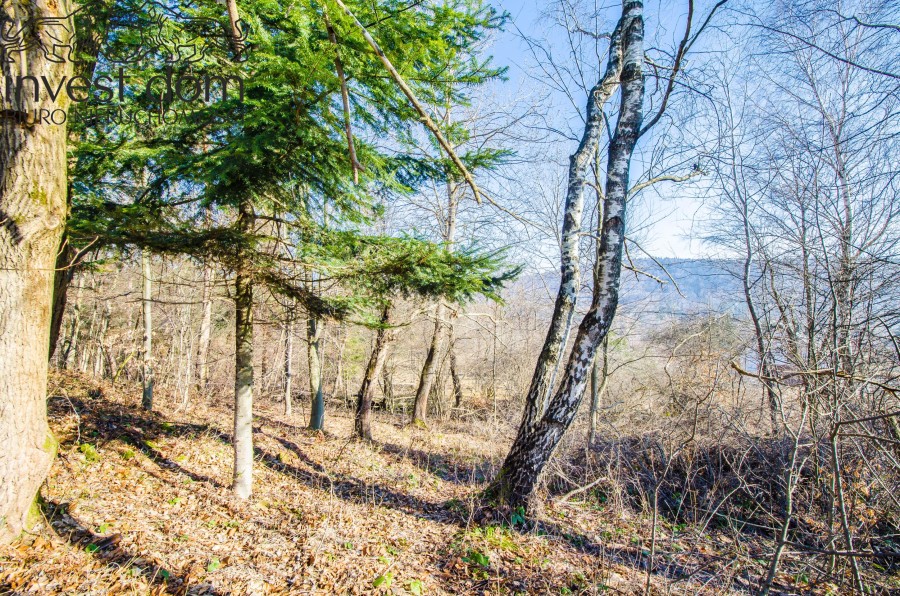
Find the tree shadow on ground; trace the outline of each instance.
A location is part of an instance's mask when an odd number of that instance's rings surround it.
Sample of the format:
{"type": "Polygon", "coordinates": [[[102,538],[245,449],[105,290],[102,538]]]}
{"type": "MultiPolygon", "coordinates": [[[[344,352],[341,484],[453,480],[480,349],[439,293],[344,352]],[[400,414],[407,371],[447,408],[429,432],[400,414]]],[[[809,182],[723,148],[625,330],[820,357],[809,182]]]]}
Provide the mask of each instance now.
{"type": "MultiPolygon", "coordinates": [[[[456,499],[431,501],[376,483],[367,482],[348,474],[333,472],[309,457],[298,444],[283,437],[254,428],[254,432],[276,442],[291,454],[287,459],[283,453],[275,454],[257,445],[254,449],[257,460],[266,467],[313,488],[330,493],[347,502],[385,507],[422,519],[449,525],[464,530],[476,526],[505,525],[518,533],[542,535],[573,550],[597,558],[602,565],[609,561],[645,572],[647,560],[639,548],[604,546],[597,541],[564,525],[545,520],[513,525],[476,499],[473,510],[456,499]]],[[[166,437],[200,438],[206,436],[231,446],[233,437],[210,424],[170,423],[157,414],[101,398],[68,398],[52,397],[48,403],[52,415],[63,417],[74,408],[81,413],[81,441],[93,441],[101,445],[118,439],[140,451],[160,467],[218,489],[226,488],[223,484],[207,476],[194,472],[171,460],[153,445],[154,440],[166,437]]],[[[477,481],[471,480],[478,466],[464,468],[446,456],[387,444],[380,447],[391,457],[406,457],[419,467],[448,481],[475,485],[477,481]]],[[[687,577],[708,566],[710,561],[696,561],[688,565],[675,565],[662,559],[665,553],[659,553],[651,574],[668,578],[687,577]]],[[[506,578],[515,585],[532,586],[534,580],[519,572],[509,572],[506,578]]],[[[72,534],[80,544],[98,538],[84,528],[72,534]]],[[[286,429],[307,430],[259,416],[260,422],[286,429]]],[[[450,556],[438,566],[442,568],[452,562],[450,556]]]]}
{"type": "Polygon", "coordinates": [[[151,412],[137,413],[134,408],[99,398],[60,397],[54,396],[48,399],[48,407],[51,416],[63,414],[74,408],[79,418],[79,434],[82,442],[95,442],[99,447],[118,439],[144,454],[149,459],[161,467],[177,472],[196,482],[202,482],[218,488],[226,488],[220,482],[205,475],[193,472],[167,457],[154,446],[154,442],[165,437],[174,437],[198,438],[204,434],[218,438],[221,432],[209,425],[164,422],[158,415],[151,412]]]}
{"type": "MultiPolygon", "coordinates": [[[[112,571],[119,573],[128,572],[142,576],[152,585],[157,587],[166,593],[181,595],[194,594],[220,594],[212,586],[205,584],[190,585],[189,574],[176,574],[161,566],[153,557],[136,555],[117,545],[122,535],[116,534],[105,536],[95,534],[69,513],[69,503],[60,503],[52,501],[43,501],[41,505],[43,514],[56,534],[72,545],[87,552],[112,571]]],[[[160,593],[156,590],[152,593],[160,593]]]]}
{"type": "Polygon", "coordinates": [[[389,443],[383,442],[378,444],[384,452],[397,461],[407,459],[416,467],[445,481],[460,485],[477,485],[487,481],[492,466],[488,458],[484,458],[479,462],[462,462],[457,458],[447,454],[435,453],[389,443]]]}
{"type": "Polygon", "coordinates": [[[282,437],[261,433],[274,440],[291,453],[292,457],[287,461],[257,446],[255,452],[257,459],[267,467],[296,479],[311,487],[329,492],[348,502],[388,507],[422,519],[457,525],[463,521],[457,513],[446,507],[446,503],[429,501],[374,483],[367,483],[349,475],[331,472],[304,453],[296,443],[282,437]],[[296,458],[297,463],[289,461],[296,458]]]}

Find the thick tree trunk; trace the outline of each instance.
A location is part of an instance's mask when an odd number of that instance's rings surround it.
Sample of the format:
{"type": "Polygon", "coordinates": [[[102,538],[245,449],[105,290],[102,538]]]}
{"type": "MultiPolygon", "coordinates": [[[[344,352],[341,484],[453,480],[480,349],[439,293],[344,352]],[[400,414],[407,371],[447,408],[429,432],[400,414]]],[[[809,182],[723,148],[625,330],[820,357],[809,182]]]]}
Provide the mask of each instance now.
{"type": "Polygon", "coordinates": [[[284,375],[284,393],[283,397],[284,401],[284,412],[285,416],[291,416],[292,414],[293,349],[294,343],[294,320],[295,308],[293,302],[288,309],[285,327],[284,375]]]}
{"type": "MultiPolygon", "coordinates": [[[[252,421],[253,417],[253,318],[252,314],[253,298],[253,279],[245,255],[240,255],[235,281],[235,396],[234,419],[234,459],[233,490],[236,496],[241,499],[248,499],[252,493],[253,449],[252,421]]],[[[254,225],[253,207],[248,199],[240,202],[238,225],[242,233],[248,234],[252,232],[254,225]]]]}
{"type": "Polygon", "coordinates": [[[575,416],[584,393],[596,351],[608,332],[617,307],[622,255],[625,236],[625,214],[631,156],[640,133],[644,85],[642,75],[643,49],[643,7],[640,1],[626,0],[617,31],[621,32],[622,67],[620,76],[622,92],[619,117],[608,151],[607,177],[603,210],[603,221],[597,253],[598,268],[591,306],[581,323],[559,387],[542,416],[529,428],[524,422],[492,487],[492,492],[502,501],[512,506],[528,507],[531,503],[543,469],[575,416]]]}
{"type": "MultiPolygon", "coordinates": [[[[68,98],[63,92],[54,103],[46,93],[41,93],[38,101],[27,91],[18,97],[4,97],[0,129],[0,544],[14,539],[35,520],[29,516],[36,494],[48,471],[55,452],[55,442],[48,428],[46,413],[46,395],[54,267],[66,216],[66,127],[37,122],[41,110],[68,112],[68,98]]],[[[19,76],[46,77],[52,85],[71,76],[71,62],[54,63],[47,60],[41,46],[35,45],[24,51],[9,51],[10,62],[0,64],[1,74],[14,80],[19,76]]],[[[48,18],[69,14],[69,5],[45,0],[30,0],[3,5],[12,30],[19,30],[32,14],[48,18]]]]}
{"type": "Polygon", "coordinates": [[[197,355],[197,389],[202,392],[207,390],[209,377],[209,352],[211,332],[212,295],[213,277],[214,273],[211,265],[208,263],[204,265],[203,278],[202,303],[202,310],[197,355]]]}
{"type": "Polygon", "coordinates": [[[322,430],[324,426],[324,401],[322,381],[321,352],[321,325],[319,320],[311,314],[308,319],[307,332],[308,359],[311,402],[309,429],[314,430],[322,430]]]}
{"type": "Polygon", "coordinates": [[[555,383],[558,370],[569,336],[581,277],[579,263],[585,180],[587,169],[594,157],[603,128],[603,106],[618,87],[622,65],[621,20],[611,36],[609,57],[605,73],[591,90],[588,98],[586,124],[578,149],[570,158],[567,193],[565,202],[561,246],[560,284],[551,321],[542,350],[537,361],[528,392],[520,433],[529,429],[542,417],[547,408],[555,383]]]}
{"type": "Polygon", "coordinates": [[[141,254],[142,276],[142,312],[143,334],[142,359],[142,408],[152,411],[153,407],[153,387],[154,383],[153,368],[152,335],[152,278],[151,255],[148,249],[144,248],[141,254]]]}
{"type": "Polygon", "coordinates": [[[393,336],[392,331],[388,328],[390,324],[390,305],[383,308],[379,327],[377,331],[373,348],[357,398],[357,405],[354,428],[354,436],[367,441],[372,441],[371,428],[371,410],[376,387],[383,368],[387,353],[387,347],[393,336]]]}
{"type": "Polygon", "coordinates": [[[422,427],[426,426],[428,410],[428,400],[436,376],[438,360],[437,355],[443,340],[444,325],[442,320],[444,312],[444,305],[439,303],[436,309],[436,320],[433,335],[420,376],[419,383],[417,389],[411,423],[422,427]]]}

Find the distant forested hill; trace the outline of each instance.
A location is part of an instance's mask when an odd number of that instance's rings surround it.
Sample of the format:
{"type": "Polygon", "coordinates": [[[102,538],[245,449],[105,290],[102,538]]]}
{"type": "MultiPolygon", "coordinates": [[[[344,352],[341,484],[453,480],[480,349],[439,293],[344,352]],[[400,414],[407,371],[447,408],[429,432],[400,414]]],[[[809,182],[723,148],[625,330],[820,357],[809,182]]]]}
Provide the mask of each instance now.
{"type": "Polygon", "coordinates": [[[623,270],[622,306],[629,309],[636,308],[665,315],[689,314],[711,310],[719,312],[731,311],[737,316],[742,316],[744,305],[743,291],[739,277],[741,263],[735,260],[715,259],[661,259],[656,263],[649,259],[634,260],[634,267],[659,279],[661,283],[645,275],[623,270]]]}

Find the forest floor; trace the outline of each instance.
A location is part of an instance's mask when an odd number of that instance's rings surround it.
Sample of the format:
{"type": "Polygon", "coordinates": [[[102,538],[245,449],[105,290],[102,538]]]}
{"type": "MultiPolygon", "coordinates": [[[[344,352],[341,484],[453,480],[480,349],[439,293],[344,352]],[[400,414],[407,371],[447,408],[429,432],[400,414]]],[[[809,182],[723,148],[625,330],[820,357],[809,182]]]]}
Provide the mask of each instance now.
{"type": "MultiPolygon", "coordinates": [[[[474,504],[509,444],[479,433],[479,424],[436,423],[427,431],[402,425],[401,420],[379,412],[372,431],[379,442],[369,445],[349,440],[353,420],[345,410],[329,411],[326,434],[306,430],[299,414],[288,422],[274,404],[258,403],[255,424],[256,461],[253,499],[244,504],[231,497],[230,411],[227,405],[180,408],[172,401],[157,404],[164,415],[139,409],[139,392],[97,384],[75,376],[53,373],[48,401],[52,428],[60,442],[59,454],[42,492],[45,524],[15,545],[0,550],[0,593],[137,594],[557,594],[642,593],[646,579],[646,543],[636,537],[649,535],[642,521],[584,504],[549,502],[537,523],[503,523],[474,504]]],[[[650,578],[652,593],[724,593],[743,584],[728,542],[710,537],[709,548],[680,553],[677,545],[667,544],[650,578]]]]}

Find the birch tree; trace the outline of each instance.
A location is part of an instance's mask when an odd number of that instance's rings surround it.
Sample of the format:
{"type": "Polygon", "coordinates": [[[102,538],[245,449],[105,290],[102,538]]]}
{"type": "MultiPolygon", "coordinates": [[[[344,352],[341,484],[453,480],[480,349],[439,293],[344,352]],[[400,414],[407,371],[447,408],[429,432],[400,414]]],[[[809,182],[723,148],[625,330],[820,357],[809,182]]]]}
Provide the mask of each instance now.
{"type": "Polygon", "coordinates": [[[534,493],[544,467],[575,416],[584,394],[598,347],[608,334],[618,305],[628,199],[647,181],[633,188],[629,186],[631,159],[639,138],[660,121],[672,96],[686,54],[722,2],[716,5],[699,26],[695,27],[694,3],[689,1],[684,35],[673,55],[673,60],[654,115],[644,124],[644,11],[642,2],[626,1],[609,41],[607,64],[588,96],[584,133],[577,151],[570,160],[561,242],[560,286],[550,326],[526,398],[525,412],[515,440],[489,491],[508,505],[527,507],[534,504],[534,493]],[[606,179],[603,187],[600,224],[597,230],[596,267],[591,303],[581,321],[560,379],[556,380],[557,368],[564,355],[578,290],[580,277],[578,244],[582,231],[586,170],[594,158],[603,129],[604,107],[617,89],[619,93],[618,117],[606,150],[606,179]]]}

